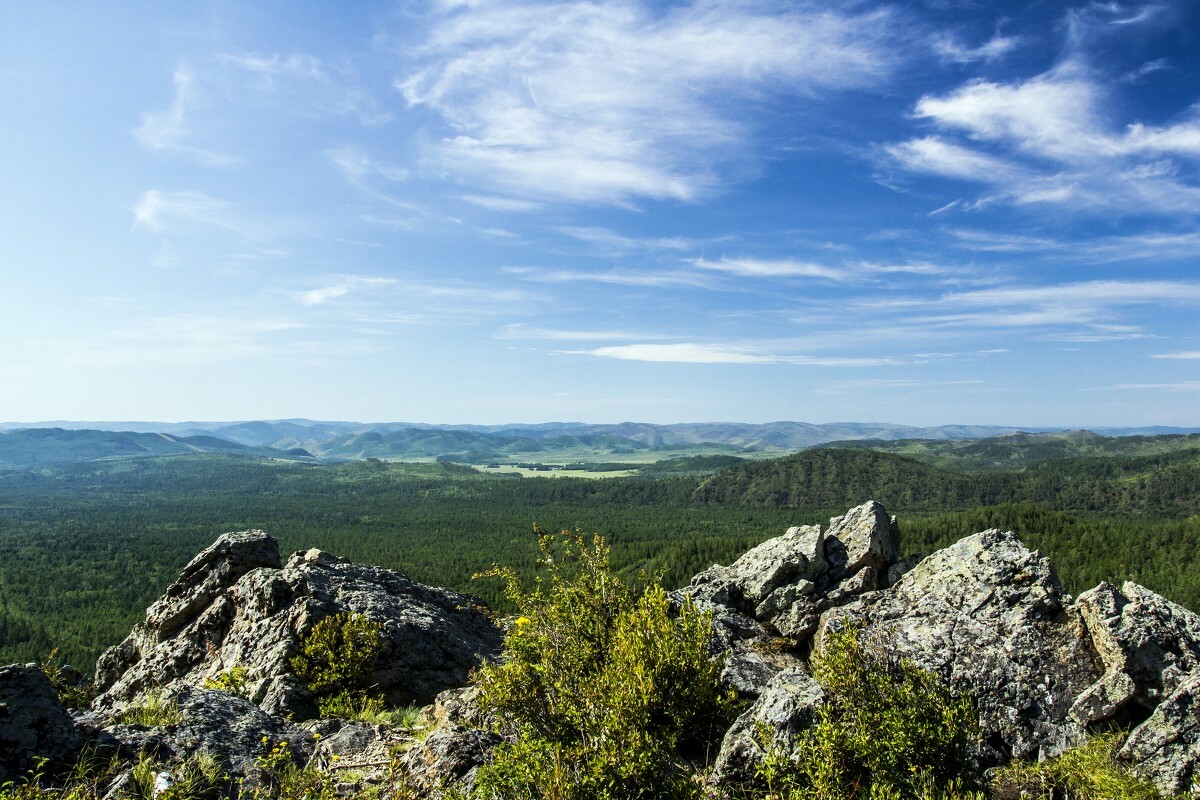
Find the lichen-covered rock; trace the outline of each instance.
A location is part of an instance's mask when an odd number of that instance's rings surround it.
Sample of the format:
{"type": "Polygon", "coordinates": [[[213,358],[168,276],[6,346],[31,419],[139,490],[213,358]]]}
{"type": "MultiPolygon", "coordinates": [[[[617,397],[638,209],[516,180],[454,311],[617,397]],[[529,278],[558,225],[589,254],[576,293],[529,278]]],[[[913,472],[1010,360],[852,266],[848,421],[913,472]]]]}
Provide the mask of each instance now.
{"type": "Polygon", "coordinates": [[[815,725],[818,711],[825,701],[825,693],[803,667],[793,667],[779,672],[770,680],[756,700],[734,723],[726,733],[714,765],[711,780],[717,784],[741,786],[754,783],[756,770],[767,754],[764,745],[777,747],[789,754],[797,734],[815,725]],[[760,728],[771,738],[769,742],[760,741],[760,728]]]}
{"type": "Polygon", "coordinates": [[[991,530],[965,538],[923,560],[890,589],[865,596],[828,613],[822,621],[822,630],[851,623],[864,624],[866,634],[888,641],[891,652],[941,676],[955,691],[971,693],[978,701],[981,722],[992,758],[1000,762],[1010,757],[1032,758],[1061,752],[1084,739],[1085,731],[1068,713],[1079,694],[1094,683],[1101,673],[1078,616],[1067,610],[1072,598],[1062,590],[1047,558],[1026,549],[1013,533],[991,530]]]}
{"type": "Polygon", "coordinates": [[[385,644],[376,664],[375,683],[391,704],[427,703],[441,690],[465,684],[470,670],[498,652],[503,636],[481,609],[477,598],[419,584],[394,571],[353,563],[318,550],[297,552],[281,568],[275,541],[261,532],[227,534],[194,559],[126,640],[103,655],[97,681],[104,690],[93,707],[113,712],[145,696],[147,691],[160,687],[170,691],[199,686],[238,666],[246,670],[250,696],[269,714],[312,715],[312,698],[296,677],[289,663],[306,634],[322,619],[341,612],[357,613],[383,624],[385,644]]]}
{"type": "Polygon", "coordinates": [[[1126,715],[1143,718],[1166,696],[1172,694],[1181,681],[1200,667],[1200,616],[1132,582],[1125,582],[1121,590],[1108,583],[1103,583],[1080,595],[1076,603],[1094,647],[1106,669],[1105,691],[1114,707],[1112,712],[1098,718],[1080,713],[1093,722],[1113,717],[1125,704],[1136,703],[1144,712],[1126,715]]]}
{"type": "Polygon", "coordinates": [[[441,797],[444,790],[451,789],[468,796],[474,788],[478,770],[487,760],[493,749],[502,741],[499,736],[482,730],[451,725],[438,728],[404,752],[398,760],[404,788],[417,797],[441,797]]]}
{"type": "Polygon", "coordinates": [[[699,601],[720,606],[749,616],[781,635],[800,642],[813,635],[822,613],[859,595],[881,589],[887,582],[888,571],[897,559],[899,533],[895,522],[877,502],[871,501],[831,520],[828,532],[815,525],[789,528],[783,535],[767,541],[747,552],[729,566],[715,566],[696,576],[683,592],[699,601]]]}
{"type": "Polygon", "coordinates": [[[1152,715],[1133,731],[1118,754],[1119,758],[1133,765],[1137,773],[1156,784],[1163,793],[1172,796],[1192,790],[1195,782],[1200,783],[1200,672],[1196,672],[1179,682],[1171,694],[1158,704],[1152,715]]]}
{"type": "Polygon", "coordinates": [[[28,777],[36,765],[34,758],[49,758],[47,768],[54,771],[73,765],[88,739],[88,731],[77,724],[67,710],[62,706],[50,681],[36,664],[0,666],[0,782],[28,777]]]}
{"type": "Polygon", "coordinates": [[[827,539],[836,539],[842,546],[846,561],[838,566],[846,576],[853,575],[866,566],[886,574],[890,565],[898,561],[899,531],[895,519],[889,516],[883,506],[875,501],[870,501],[840,516],[832,518],[826,535],[827,539]]]}
{"type": "Polygon", "coordinates": [[[256,760],[284,741],[294,760],[302,765],[311,755],[317,739],[311,733],[286,720],[270,716],[248,700],[227,692],[181,687],[178,692],[164,698],[175,705],[178,711],[178,719],[156,727],[113,724],[104,729],[103,734],[119,743],[121,750],[130,755],[145,753],[167,768],[200,755],[214,756],[229,776],[230,784],[243,777],[251,787],[263,779],[256,760]]]}

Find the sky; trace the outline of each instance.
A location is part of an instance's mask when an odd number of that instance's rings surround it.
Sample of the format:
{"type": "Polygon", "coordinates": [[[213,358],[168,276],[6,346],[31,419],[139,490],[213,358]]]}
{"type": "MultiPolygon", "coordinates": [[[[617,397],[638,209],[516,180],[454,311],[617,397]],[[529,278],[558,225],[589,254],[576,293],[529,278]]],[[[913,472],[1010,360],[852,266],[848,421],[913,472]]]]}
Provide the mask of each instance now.
{"type": "Polygon", "coordinates": [[[1200,5],[1193,0],[1153,2],[793,1],[420,2],[42,2],[0,3],[0,421],[322,419],[443,423],[790,421],[1037,426],[1200,426],[1200,5]]]}

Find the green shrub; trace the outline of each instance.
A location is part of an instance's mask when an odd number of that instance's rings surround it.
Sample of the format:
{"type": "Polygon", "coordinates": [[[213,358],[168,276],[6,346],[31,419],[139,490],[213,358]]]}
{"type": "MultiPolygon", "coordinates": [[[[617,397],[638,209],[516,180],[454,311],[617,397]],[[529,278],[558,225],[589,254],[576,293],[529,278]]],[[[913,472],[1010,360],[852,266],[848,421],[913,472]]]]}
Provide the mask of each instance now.
{"type": "Polygon", "coordinates": [[[358,614],[338,613],[319,621],[302,641],[300,654],[292,658],[289,663],[296,674],[317,698],[319,712],[324,716],[341,716],[340,712],[357,708],[368,711],[376,708],[376,713],[383,710],[382,698],[369,692],[374,674],[375,662],[383,647],[383,625],[358,614]]]}
{"type": "Polygon", "coordinates": [[[1140,779],[1116,764],[1114,757],[1125,739],[1121,732],[1094,736],[1087,742],[1060,755],[1038,763],[1015,761],[996,771],[990,785],[993,796],[1000,800],[1017,800],[1021,798],[1063,800],[1160,800],[1161,796],[1154,785],[1140,779]]]}
{"type": "Polygon", "coordinates": [[[128,708],[116,715],[116,721],[122,724],[147,727],[163,727],[180,723],[181,719],[177,703],[174,699],[166,696],[159,690],[150,690],[139,705],[128,708]]]}
{"type": "Polygon", "coordinates": [[[54,648],[46,659],[39,664],[41,670],[50,681],[58,696],[60,701],[66,708],[75,709],[82,709],[87,707],[98,693],[97,687],[89,679],[73,680],[66,665],[57,663],[58,648],[54,648]]]}
{"type": "Polygon", "coordinates": [[[337,800],[338,796],[328,775],[314,768],[302,767],[297,764],[287,741],[282,740],[273,744],[265,736],[262,741],[265,753],[254,760],[264,779],[263,785],[257,787],[251,792],[242,792],[241,797],[247,800],[337,800]]]}
{"type": "Polygon", "coordinates": [[[935,676],[908,662],[890,657],[883,646],[867,646],[856,627],[831,634],[811,661],[812,675],[826,691],[826,703],[820,710],[816,726],[797,737],[791,758],[779,748],[771,749],[759,775],[787,800],[839,800],[852,797],[877,798],[963,796],[977,785],[973,757],[978,740],[977,714],[970,698],[954,696],[935,676]]]}
{"type": "Polygon", "coordinates": [[[496,568],[486,574],[506,579],[506,595],[520,613],[508,630],[503,658],[482,668],[476,675],[481,709],[492,716],[506,740],[479,774],[477,794],[483,797],[569,799],[693,797],[699,790],[684,759],[716,744],[734,715],[733,699],[718,690],[719,665],[705,654],[712,623],[688,602],[676,611],[662,588],[655,583],[637,596],[611,572],[606,545],[597,535],[589,545],[578,532],[554,537],[538,529],[541,573],[529,591],[512,570],[496,568]]]}
{"type": "Polygon", "coordinates": [[[230,669],[220,673],[214,678],[205,678],[203,685],[205,689],[221,691],[248,699],[250,693],[248,669],[242,666],[235,666],[230,669]]]}

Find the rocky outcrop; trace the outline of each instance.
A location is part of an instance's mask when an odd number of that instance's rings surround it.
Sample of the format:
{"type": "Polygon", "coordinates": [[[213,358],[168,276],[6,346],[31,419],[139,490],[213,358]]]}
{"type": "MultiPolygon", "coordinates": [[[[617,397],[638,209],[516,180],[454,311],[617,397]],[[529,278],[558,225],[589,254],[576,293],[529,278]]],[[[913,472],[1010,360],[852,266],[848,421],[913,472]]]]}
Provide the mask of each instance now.
{"type": "Polygon", "coordinates": [[[953,690],[975,697],[984,738],[978,755],[984,763],[1002,764],[1012,758],[1040,758],[1060,753],[1107,725],[1134,726],[1121,756],[1166,792],[1178,792],[1200,774],[1200,739],[1196,719],[1200,674],[1200,617],[1130,582],[1119,590],[1105,583],[1075,600],[1063,590],[1048,559],[1025,548],[1014,533],[991,530],[969,536],[926,558],[899,559],[897,526],[877,503],[868,503],[831,520],[829,528],[797,527],[752,549],[728,567],[715,566],[697,576],[683,593],[714,614],[713,649],[726,657],[726,684],[754,702],[726,735],[713,774],[717,783],[747,782],[764,755],[758,732],[768,730],[786,751],[789,736],[811,725],[822,696],[798,663],[830,630],[859,625],[866,641],[887,642],[889,654],[909,660],[941,677],[953,690]],[[784,637],[783,659],[760,658],[773,635],[784,637]]]}
{"type": "Polygon", "coordinates": [[[1068,609],[1072,598],[1063,591],[1047,558],[1026,549],[1014,534],[992,530],[970,536],[926,558],[888,591],[865,597],[827,614],[821,621],[826,628],[858,623],[869,637],[889,642],[889,651],[941,676],[954,690],[976,696],[991,762],[1056,754],[1081,741],[1086,732],[1068,714],[1078,696],[1099,677],[1098,665],[1078,614],[1068,609]]]}
{"type": "Polygon", "coordinates": [[[47,766],[52,770],[72,765],[88,738],[88,731],[77,724],[61,704],[48,678],[36,664],[0,666],[0,783],[29,777],[36,766],[35,758],[48,758],[47,766]]]}
{"type": "Polygon", "coordinates": [[[257,761],[274,747],[284,744],[295,760],[302,763],[310,757],[317,741],[311,732],[287,720],[269,715],[246,699],[226,692],[183,687],[168,700],[173,709],[172,719],[154,727],[116,723],[107,725],[101,732],[101,739],[130,756],[145,754],[160,764],[178,764],[200,756],[209,756],[221,765],[230,785],[242,778],[251,786],[260,783],[262,776],[257,761]]]}
{"type": "MultiPolygon", "coordinates": [[[[88,741],[128,756],[145,752],[167,767],[204,754],[224,764],[230,779],[254,787],[266,749],[284,743],[297,762],[319,770],[346,796],[369,791],[430,798],[449,788],[469,793],[481,766],[500,742],[467,680],[470,668],[497,654],[503,636],[471,597],[417,584],[399,573],[346,561],[318,550],[302,551],[281,562],[275,541],[257,530],[225,535],[194,559],[123,643],[105,653],[96,671],[102,693],[89,712],[72,716],[61,708],[46,677],[34,665],[0,668],[0,780],[20,777],[44,754],[67,766],[88,741]],[[382,624],[387,639],[374,678],[390,704],[435,702],[422,713],[435,727],[421,738],[404,729],[333,720],[307,720],[312,701],[288,663],[315,623],[339,611],[364,615],[382,624]],[[120,710],[139,704],[153,691],[173,699],[177,717],[149,729],[121,723],[120,710]],[[247,670],[246,698],[201,687],[235,666],[247,670]]],[[[1200,778],[1200,617],[1134,583],[1102,584],[1074,599],[1060,586],[1050,562],[1009,532],[990,530],[971,535],[927,557],[900,558],[897,523],[872,501],[818,526],[797,526],[749,551],[729,566],[713,566],[672,597],[712,615],[711,655],[722,659],[721,682],[746,700],[748,707],[726,733],[711,775],[714,782],[731,786],[752,783],[769,746],[789,752],[799,734],[816,724],[827,697],[806,666],[829,632],[856,625],[862,640],[934,673],[955,691],[974,696],[984,737],[977,756],[984,764],[1055,755],[1112,724],[1132,729],[1118,756],[1168,794],[1186,791],[1200,778]]]]}
{"type": "Polygon", "coordinates": [[[304,718],[312,713],[311,699],[288,664],[303,638],[319,620],[339,612],[359,613],[382,624],[386,641],[376,665],[375,683],[391,704],[427,703],[441,690],[465,684],[471,669],[497,653],[503,636],[483,612],[478,598],[421,585],[394,571],[353,563],[319,550],[299,551],[281,566],[276,541],[258,530],[225,535],[193,560],[125,641],[103,654],[97,666],[97,683],[104,690],[92,707],[112,712],[139,701],[152,689],[172,693],[186,687],[195,688],[237,666],[247,670],[249,696],[267,713],[304,718]]]}
{"type": "Polygon", "coordinates": [[[817,722],[817,713],[825,699],[824,691],[802,666],[779,671],[768,681],[755,701],[734,723],[725,735],[713,768],[712,781],[719,784],[745,785],[753,782],[757,766],[762,763],[768,747],[780,748],[785,754],[790,754],[796,737],[817,722]]]}

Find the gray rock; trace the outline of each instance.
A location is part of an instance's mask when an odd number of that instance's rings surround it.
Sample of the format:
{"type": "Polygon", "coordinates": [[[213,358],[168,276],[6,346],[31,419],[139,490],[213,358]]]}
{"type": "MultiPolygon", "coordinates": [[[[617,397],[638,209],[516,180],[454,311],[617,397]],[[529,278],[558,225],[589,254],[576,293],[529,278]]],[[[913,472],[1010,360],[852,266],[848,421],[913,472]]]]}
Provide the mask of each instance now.
{"type": "Polygon", "coordinates": [[[1085,729],[1068,715],[1077,697],[1097,680],[1102,671],[1083,633],[1082,621],[1067,609],[1071,599],[1061,588],[1047,558],[1026,549],[1013,534],[992,530],[965,538],[923,560],[889,589],[865,595],[824,615],[817,645],[826,630],[857,620],[865,625],[865,634],[890,642],[891,652],[941,676],[955,691],[971,693],[977,698],[983,730],[994,759],[1031,758],[1059,753],[1084,739],[1085,729]]]}
{"type": "Polygon", "coordinates": [[[403,774],[402,783],[404,788],[418,797],[440,797],[445,790],[454,789],[468,796],[474,788],[478,770],[487,760],[491,752],[503,740],[497,735],[478,729],[447,725],[436,729],[424,739],[415,743],[399,757],[398,764],[403,774]]]}
{"type": "Polygon", "coordinates": [[[796,736],[816,723],[818,709],[824,704],[825,693],[803,667],[795,667],[778,672],[764,688],[758,698],[734,723],[725,735],[712,772],[711,781],[719,785],[750,786],[756,783],[756,770],[767,754],[760,737],[760,729],[765,731],[770,738],[769,746],[779,747],[785,754],[791,754],[796,736]]]}
{"type": "Polygon", "coordinates": [[[201,755],[214,757],[228,774],[231,784],[239,778],[245,778],[250,786],[258,785],[263,776],[255,760],[284,741],[296,764],[304,764],[311,756],[317,739],[311,733],[292,723],[270,716],[244,698],[225,692],[182,687],[179,692],[169,697],[178,707],[178,721],[152,728],[120,724],[109,725],[103,732],[119,744],[122,751],[130,756],[145,753],[167,768],[201,755]]]}
{"type": "Polygon", "coordinates": [[[826,535],[827,539],[836,539],[845,550],[845,563],[842,568],[846,576],[853,575],[866,566],[886,574],[890,565],[898,561],[899,531],[895,519],[889,516],[881,504],[872,500],[849,511],[844,515],[832,518],[826,535]]]}
{"type": "Polygon", "coordinates": [[[1172,796],[1194,790],[1195,782],[1200,783],[1200,673],[1193,673],[1177,685],[1173,692],[1158,705],[1150,718],[1132,732],[1117,757],[1133,764],[1137,774],[1155,783],[1164,794],[1172,796]]]}
{"type": "Polygon", "coordinates": [[[897,558],[899,529],[880,504],[871,501],[831,520],[828,533],[817,526],[792,527],[783,535],[767,541],[750,550],[728,567],[714,566],[695,577],[684,593],[694,598],[702,608],[705,603],[750,616],[782,636],[802,641],[813,635],[822,613],[863,593],[877,590],[886,585],[888,570],[897,558]]]}
{"type": "Polygon", "coordinates": [[[74,764],[89,737],[89,730],[79,726],[60,702],[50,681],[36,664],[0,666],[0,782],[26,778],[36,766],[34,758],[48,758],[47,768],[51,774],[74,764]]]}
{"type": "MultiPolygon", "coordinates": [[[[693,578],[691,585],[685,592],[694,598],[701,599],[751,614],[776,590],[806,581],[810,583],[816,581],[827,569],[824,553],[824,535],[818,525],[789,528],[783,535],[767,541],[750,550],[728,567],[715,566],[693,578]]],[[[767,604],[772,610],[778,606],[776,602],[767,604]]]]}
{"type": "Polygon", "coordinates": [[[139,700],[157,686],[172,691],[199,686],[236,666],[247,669],[251,698],[269,713],[305,717],[313,713],[312,698],[297,679],[289,663],[303,638],[323,618],[342,611],[363,615],[383,624],[386,643],[376,665],[375,681],[390,704],[427,703],[441,690],[465,684],[471,669],[498,653],[503,635],[482,612],[478,598],[421,585],[394,571],[356,564],[318,550],[298,552],[281,568],[274,539],[254,531],[223,536],[194,560],[126,640],[102,656],[98,682],[105,690],[92,707],[111,713],[139,700]]]}
{"type": "Polygon", "coordinates": [[[1200,616],[1132,582],[1126,582],[1120,591],[1106,582],[1080,595],[1076,603],[1094,647],[1106,669],[1105,683],[1125,685],[1118,675],[1128,676],[1131,689],[1117,704],[1134,701],[1148,712],[1164,697],[1171,694],[1184,678],[1200,668],[1200,616]]]}

